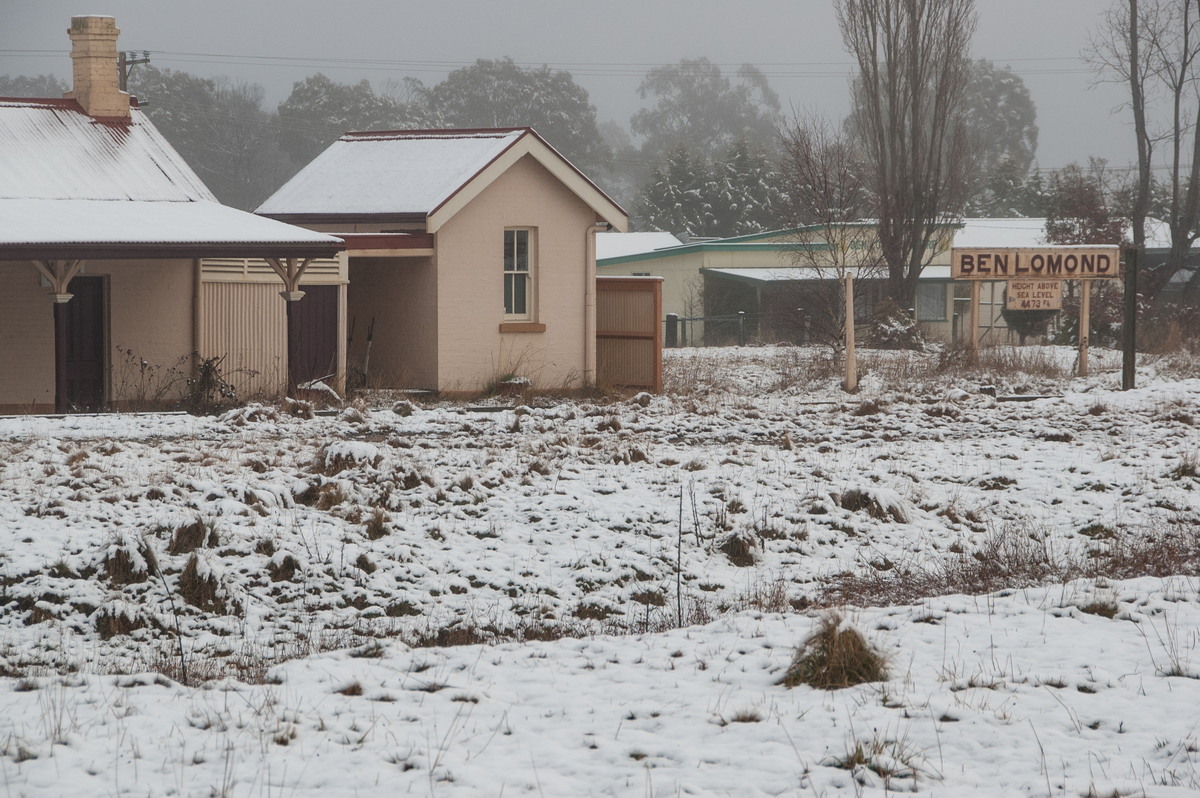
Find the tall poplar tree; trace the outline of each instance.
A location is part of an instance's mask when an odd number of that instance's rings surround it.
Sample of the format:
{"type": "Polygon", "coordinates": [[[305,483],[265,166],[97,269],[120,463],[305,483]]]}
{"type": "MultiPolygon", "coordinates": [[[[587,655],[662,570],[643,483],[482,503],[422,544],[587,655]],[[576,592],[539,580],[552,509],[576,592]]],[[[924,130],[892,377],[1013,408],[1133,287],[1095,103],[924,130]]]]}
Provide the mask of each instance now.
{"type": "Polygon", "coordinates": [[[911,307],[921,270],[933,259],[949,225],[962,214],[973,164],[965,122],[966,88],[972,71],[968,47],[977,23],[973,0],[839,0],[836,9],[844,43],[857,62],[851,124],[871,171],[880,248],[887,267],[889,294],[902,307],[911,307]]]}

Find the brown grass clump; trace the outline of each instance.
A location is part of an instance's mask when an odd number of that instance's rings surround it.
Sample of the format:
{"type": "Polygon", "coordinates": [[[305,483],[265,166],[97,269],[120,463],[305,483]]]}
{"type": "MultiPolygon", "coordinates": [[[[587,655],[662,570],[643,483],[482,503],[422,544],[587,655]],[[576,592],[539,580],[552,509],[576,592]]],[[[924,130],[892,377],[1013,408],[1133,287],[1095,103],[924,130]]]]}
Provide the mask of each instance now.
{"type": "Polygon", "coordinates": [[[889,521],[894,521],[898,523],[907,523],[908,519],[900,508],[893,506],[886,506],[880,502],[878,498],[865,491],[855,488],[846,491],[836,498],[841,507],[851,512],[860,512],[865,511],[869,516],[878,520],[889,521]]]}
{"type": "Polygon", "coordinates": [[[1115,617],[1119,608],[1116,602],[1112,600],[1097,599],[1085,604],[1079,606],[1080,611],[1091,614],[1111,619],[1115,617]]]}
{"type": "Polygon", "coordinates": [[[178,591],[183,600],[200,610],[225,614],[226,604],[219,591],[219,583],[215,575],[207,570],[201,574],[199,557],[193,552],[180,576],[178,591]]]}
{"type": "Polygon", "coordinates": [[[135,544],[127,542],[114,549],[104,562],[104,570],[111,585],[118,587],[145,582],[157,567],[156,559],[153,551],[145,541],[139,541],[135,544]],[[136,545],[135,551],[129,550],[132,545],[136,545]]]}
{"type": "Polygon", "coordinates": [[[869,399],[862,402],[852,411],[851,415],[858,417],[863,417],[877,415],[882,412],[882,408],[879,402],[874,400],[869,399]]]}
{"type": "Polygon", "coordinates": [[[205,546],[212,547],[219,545],[219,537],[215,529],[200,519],[196,519],[192,523],[181,525],[175,529],[167,549],[168,554],[175,555],[192,552],[205,546]]]}
{"type": "Polygon", "coordinates": [[[779,683],[789,688],[804,685],[826,690],[840,689],[860,684],[886,680],[886,661],[883,655],[874,650],[858,631],[844,624],[842,616],[834,611],[822,617],[815,629],[796,652],[792,662],[779,683]]]}
{"type": "Polygon", "coordinates": [[[729,535],[716,548],[726,555],[732,564],[738,567],[751,567],[757,562],[760,545],[757,535],[752,530],[740,530],[729,535]]]}
{"type": "MultiPolygon", "coordinates": [[[[334,476],[346,470],[361,466],[365,463],[350,454],[335,450],[331,447],[326,447],[319,456],[318,470],[326,476],[334,476]]],[[[376,467],[381,460],[381,456],[377,454],[364,464],[376,467]]]]}
{"type": "Polygon", "coordinates": [[[411,643],[414,647],[443,647],[473,645],[491,642],[495,639],[495,635],[472,625],[446,627],[418,635],[411,643]]]}
{"type": "Polygon", "coordinates": [[[293,581],[300,568],[299,562],[290,554],[284,554],[283,556],[268,563],[267,569],[270,579],[274,582],[289,581],[293,581]]]}
{"type": "Polygon", "coordinates": [[[108,640],[119,635],[127,635],[136,630],[144,627],[145,623],[130,608],[114,604],[102,606],[97,612],[94,621],[96,629],[102,640],[108,640]]]}
{"type": "Polygon", "coordinates": [[[365,524],[364,531],[369,540],[377,540],[389,534],[391,530],[388,524],[388,514],[384,509],[376,507],[372,512],[365,524]]]}

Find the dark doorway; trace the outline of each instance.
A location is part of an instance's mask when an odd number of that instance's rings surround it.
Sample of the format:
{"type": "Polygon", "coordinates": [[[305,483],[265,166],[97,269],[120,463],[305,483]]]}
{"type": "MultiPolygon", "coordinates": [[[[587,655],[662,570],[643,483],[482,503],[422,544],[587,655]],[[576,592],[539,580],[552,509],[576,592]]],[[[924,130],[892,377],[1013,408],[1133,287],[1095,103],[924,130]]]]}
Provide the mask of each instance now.
{"type": "Polygon", "coordinates": [[[106,339],[107,322],[106,315],[105,281],[103,277],[73,277],[67,289],[73,296],[70,301],[61,306],[59,315],[61,359],[57,403],[59,412],[96,411],[103,409],[105,403],[106,339]]]}
{"type": "Polygon", "coordinates": [[[337,369],[338,313],[339,285],[314,285],[302,287],[306,295],[289,309],[292,315],[289,348],[289,385],[298,385],[335,374],[337,369]]]}

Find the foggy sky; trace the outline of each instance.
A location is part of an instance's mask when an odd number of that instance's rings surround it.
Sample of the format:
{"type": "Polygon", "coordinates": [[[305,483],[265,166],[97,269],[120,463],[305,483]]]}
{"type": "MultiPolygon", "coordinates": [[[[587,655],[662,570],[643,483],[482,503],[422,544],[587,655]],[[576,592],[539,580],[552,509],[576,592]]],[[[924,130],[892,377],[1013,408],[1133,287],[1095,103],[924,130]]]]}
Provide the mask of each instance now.
{"type": "MultiPolygon", "coordinates": [[[[481,58],[512,57],[517,63],[566,69],[587,89],[602,121],[615,120],[627,128],[630,116],[641,104],[636,87],[649,67],[705,55],[731,73],[744,61],[762,68],[786,109],[813,110],[839,121],[848,108],[847,86],[852,64],[841,43],[831,0],[616,0],[588,4],[566,0],[520,0],[508,4],[489,0],[385,0],[207,0],[199,4],[171,0],[90,0],[85,4],[22,0],[0,0],[0,74],[53,74],[70,79],[69,42],[66,32],[72,15],[104,14],[116,17],[122,50],[150,50],[155,66],[263,84],[270,109],[289,94],[292,83],[318,71],[341,83],[367,78],[376,86],[411,75],[431,87],[452,70],[481,58]]],[[[979,24],[971,56],[1010,66],[1024,79],[1038,108],[1038,163],[1051,170],[1096,154],[1121,167],[1133,161],[1133,141],[1122,87],[1100,83],[1079,56],[1110,0],[977,0],[979,24]]]]}

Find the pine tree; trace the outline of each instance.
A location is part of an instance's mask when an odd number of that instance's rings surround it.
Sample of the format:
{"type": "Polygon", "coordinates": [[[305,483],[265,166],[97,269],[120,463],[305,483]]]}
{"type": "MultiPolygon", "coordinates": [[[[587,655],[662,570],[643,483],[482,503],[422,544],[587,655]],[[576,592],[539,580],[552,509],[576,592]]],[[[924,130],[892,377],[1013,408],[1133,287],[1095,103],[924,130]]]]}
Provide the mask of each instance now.
{"type": "Polygon", "coordinates": [[[685,146],[680,145],[668,153],[666,166],[655,169],[635,208],[639,229],[663,231],[689,237],[717,235],[712,203],[715,185],[708,166],[701,158],[694,157],[685,146]]]}

